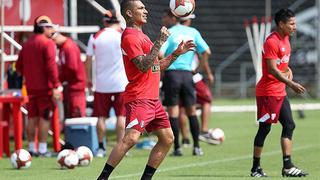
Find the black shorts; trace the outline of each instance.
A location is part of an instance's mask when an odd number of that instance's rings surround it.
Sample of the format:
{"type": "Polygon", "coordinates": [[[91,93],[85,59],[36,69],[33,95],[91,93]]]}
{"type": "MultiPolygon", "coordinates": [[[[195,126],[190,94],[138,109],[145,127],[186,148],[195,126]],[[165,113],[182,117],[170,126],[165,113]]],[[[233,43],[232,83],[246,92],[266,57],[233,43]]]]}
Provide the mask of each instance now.
{"type": "Polygon", "coordinates": [[[186,107],[194,105],[196,102],[196,93],[195,88],[192,77],[194,77],[193,76],[192,72],[188,71],[178,70],[173,70],[169,71],[165,71],[163,79],[164,102],[165,107],[166,106],[171,106],[181,104],[186,107]]]}

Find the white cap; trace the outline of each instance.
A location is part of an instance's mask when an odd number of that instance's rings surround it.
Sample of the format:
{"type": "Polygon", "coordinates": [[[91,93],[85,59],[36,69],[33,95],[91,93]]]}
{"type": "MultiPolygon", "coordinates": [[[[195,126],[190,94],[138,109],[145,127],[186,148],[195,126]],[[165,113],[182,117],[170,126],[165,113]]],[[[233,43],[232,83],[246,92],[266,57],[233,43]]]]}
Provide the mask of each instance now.
{"type": "Polygon", "coordinates": [[[190,19],[195,19],[196,15],[195,17],[195,14],[191,14],[185,17],[181,17],[180,20],[184,21],[190,19]]]}

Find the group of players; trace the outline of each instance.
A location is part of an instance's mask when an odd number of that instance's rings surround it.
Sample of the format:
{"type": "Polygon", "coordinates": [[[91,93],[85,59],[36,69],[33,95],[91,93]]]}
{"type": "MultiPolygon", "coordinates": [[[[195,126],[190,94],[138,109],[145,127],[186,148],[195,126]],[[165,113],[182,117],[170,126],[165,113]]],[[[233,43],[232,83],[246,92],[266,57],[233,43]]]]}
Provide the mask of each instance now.
{"type": "MultiPolygon", "coordinates": [[[[153,43],[143,32],[142,28],[147,22],[148,11],[140,0],[122,0],[121,5],[121,13],[126,21],[126,27],[122,33],[116,15],[112,10],[105,15],[105,27],[90,38],[88,45],[86,67],[89,76],[94,55],[96,62],[96,89],[93,115],[99,117],[97,128],[99,143],[99,156],[105,156],[105,149],[102,141],[105,133],[104,121],[108,115],[108,111],[113,106],[117,116],[117,143],[113,148],[98,180],[108,179],[113,170],[127,153],[138,141],[143,132],[153,133],[158,137],[158,141],[151,151],[147,164],[141,178],[143,180],[151,179],[157,169],[174,143],[173,155],[182,156],[179,140],[179,116],[183,125],[184,117],[188,117],[193,141],[193,155],[203,155],[198,138],[214,144],[206,134],[210,112],[211,96],[209,88],[204,84],[201,75],[195,73],[192,63],[198,59],[210,83],[213,83],[213,77],[208,62],[208,58],[211,53],[209,47],[196,29],[188,27],[189,20],[183,19],[179,24],[179,18],[175,17],[169,9],[163,12],[163,24],[168,27],[162,27],[157,38],[153,43]],[[202,104],[203,111],[201,133],[196,113],[196,94],[194,81],[203,94],[197,98],[202,104]],[[163,78],[164,104],[167,108],[168,116],[159,98],[160,72],[164,72],[163,78]]],[[[67,82],[69,108],[71,116],[84,116],[83,106],[84,90],[85,86],[91,84],[90,80],[86,80],[84,67],[80,59],[80,52],[72,40],[56,32],[50,19],[44,15],[35,19],[34,34],[24,45],[17,62],[17,70],[24,75],[29,98],[28,108],[29,112],[29,119],[27,128],[30,152],[46,155],[47,151],[46,138],[54,103],[52,97],[56,100],[61,98],[62,87],[60,82],[67,82]],[[55,46],[50,39],[55,41],[60,50],[59,57],[60,72],[64,73],[61,77],[70,79],[58,79],[58,68],[55,61],[55,46]],[[34,143],[35,129],[39,124],[39,152],[36,152],[34,143]],[[71,56],[76,61],[68,62],[71,56]]],[[[295,125],[292,118],[290,105],[286,95],[285,86],[289,87],[300,94],[305,92],[305,88],[292,80],[292,71],[288,66],[290,55],[289,35],[295,32],[296,28],[294,13],[287,9],[281,9],[275,15],[276,30],[266,39],[264,46],[262,67],[263,75],[257,86],[257,101],[259,128],[254,141],[253,165],[251,171],[251,177],[262,177],[266,176],[260,165],[260,159],[264,142],[272,123],[276,123],[278,119],[283,127],[281,138],[281,143],[283,154],[283,163],[282,176],[302,177],[309,174],[294,166],[291,160],[292,142],[292,136],[295,125]]]]}

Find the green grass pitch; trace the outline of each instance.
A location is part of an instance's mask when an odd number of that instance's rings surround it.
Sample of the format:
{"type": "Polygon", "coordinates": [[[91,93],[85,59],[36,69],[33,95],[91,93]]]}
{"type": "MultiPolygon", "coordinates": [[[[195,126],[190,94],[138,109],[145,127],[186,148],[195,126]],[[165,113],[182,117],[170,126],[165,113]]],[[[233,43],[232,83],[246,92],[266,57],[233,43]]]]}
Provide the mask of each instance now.
{"type": "MultiPolygon", "coordinates": [[[[210,122],[210,127],[219,127],[223,129],[226,136],[225,142],[221,145],[216,146],[200,143],[205,155],[201,157],[196,157],[192,156],[192,148],[183,148],[184,156],[180,157],[173,157],[167,156],[155,175],[153,179],[158,180],[206,180],[215,179],[219,180],[238,179],[252,179],[249,175],[252,159],[252,148],[253,140],[257,127],[254,122],[255,116],[253,112],[247,113],[218,113],[212,114],[212,118],[210,122]]],[[[72,170],[61,170],[58,166],[55,158],[33,158],[31,168],[24,170],[16,170],[11,167],[10,159],[6,157],[0,160],[0,180],[86,180],[95,180],[102,168],[106,159],[95,158],[90,166],[86,167],[78,167],[72,170]]],[[[297,166],[311,173],[306,179],[319,179],[320,175],[320,165],[319,161],[320,149],[320,111],[316,110],[312,111],[305,111],[306,119],[298,119],[296,112],[293,112],[297,127],[294,134],[293,161],[297,166]]],[[[273,179],[281,179],[282,157],[280,149],[279,138],[281,131],[281,125],[279,124],[273,126],[271,131],[266,141],[261,163],[266,173],[273,179]]],[[[128,179],[130,180],[139,179],[148,157],[149,150],[138,150],[134,148],[130,151],[130,156],[124,158],[120,164],[112,174],[111,179],[128,179]]],[[[112,148],[109,145],[108,154],[112,148]]]]}

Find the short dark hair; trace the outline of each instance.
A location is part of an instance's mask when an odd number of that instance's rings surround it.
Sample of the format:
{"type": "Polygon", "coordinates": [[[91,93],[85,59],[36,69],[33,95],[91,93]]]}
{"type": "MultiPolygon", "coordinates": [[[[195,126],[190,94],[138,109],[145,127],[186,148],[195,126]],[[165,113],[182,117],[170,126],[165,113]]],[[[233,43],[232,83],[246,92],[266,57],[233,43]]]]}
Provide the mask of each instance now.
{"type": "Polygon", "coordinates": [[[120,3],[121,14],[126,20],[127,18],[126,11],[131,8],[132,2],[135,1],[141,1],[139,0],[122,0],[121,5],[120,3]]]}
{"type": "Polygon", "coordinates": [[[46,23],[47,23],[49,22],[45,20],[41,20],[37,23],[34,23],[34,28],[33,32],[36,34],[42,34],[44,31],[44,27],[43,26],[39,26],[39,24],[46,23]]]}
{"type": "Polygon", "coordinates": [[[166,9],[162,12],[165,14],[169,16],[170,18],[174,17],[178,19],[178,17],[173,14],[171,10],[172,9],[166,9]]]}
{"type": "Polygon", "coordinates": [[[294,12],[289,9],[285,8],[278,10],[275,14],[274,20],[277,26],[278,26],[280,22],[284,22],[284,23],[288,22],[289,19],[293,17],[295,17],[295,16],[294,12]]]}

